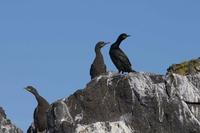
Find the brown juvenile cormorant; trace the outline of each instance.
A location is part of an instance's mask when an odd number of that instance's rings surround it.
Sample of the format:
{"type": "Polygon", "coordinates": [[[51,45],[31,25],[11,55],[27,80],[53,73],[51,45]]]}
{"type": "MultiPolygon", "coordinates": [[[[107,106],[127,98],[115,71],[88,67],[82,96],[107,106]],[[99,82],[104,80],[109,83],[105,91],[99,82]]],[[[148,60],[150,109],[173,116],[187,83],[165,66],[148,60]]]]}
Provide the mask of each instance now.
{"type": "Polygon", "coordinates": [[[109,54],[111,58],[111,59],[118,70],[118,72],[119,74],[122,70],[122,75],[125,72],[136,72],[131,68],[131,64],[128,58],[124,52],[119,48],[120,43],[126,38],[130,36],[131,35],[128,35],[124,33],[120,35],[116,41],[116,42],[111,45],[110,49],[109,54]]]}
{"type": "Polygon", "coordinates": [[[102,47],[109,43],[110,42],[104,43],[106,42],[98,42],[95,47],[95,50],[96,56],[91,66],[90,71],[91,79],[93,79],[93,78],[102,74],[106,72],[106,65],[104,63],[103,54],[102,56],[101,49],[102,47]]]}
{"type": "Polygon", "coordinates": [[[46,119],[47,115],[46,117],[46,112],[50,107],[49,103],[42,97],[38,94],[37,90],[31,86],[26,86],[28,87],[23,88],[34,94],[36,98],[36,99],[38,102],[38,106],[35,108],[33,118],[34,118],[34,122],[35,128],[37,133],[40,132],[46,131],[45,130],[47,127],[47,123],[46,119]]]}

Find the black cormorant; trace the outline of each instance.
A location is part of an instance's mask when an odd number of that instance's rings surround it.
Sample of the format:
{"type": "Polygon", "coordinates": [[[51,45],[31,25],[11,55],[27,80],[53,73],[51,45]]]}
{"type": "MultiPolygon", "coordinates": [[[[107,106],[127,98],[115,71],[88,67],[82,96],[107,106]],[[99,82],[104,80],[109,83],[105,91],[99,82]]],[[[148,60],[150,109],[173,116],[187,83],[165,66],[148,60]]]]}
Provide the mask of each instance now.
{"type": "Polygon", "coordinates": [[[131,35],[128,35],[124,33],[120,35],[116,41],[116,42],[111,45],[110,49],[109,54],[111,58],[111,59],[118,70],[118,72],[119,74],[122,70],[122,75],[125,72],[136,72],[131,68],[131,64],[128,58],[124,52],[119,48],[120,43],[126,38],[130,36],[131,35]]]}
{"type": "Polygon", "coordinates": [[[37,132],[41,132],[45,131],[45,130],[47,127],[47,123],[46,119],[47,115],[46,117],[46,112],[50,107],[49,103],[42,97],[38,94],[37,90],[31,86],[26,86],[28,87],[23,88],[34,94],[36,98],[36,99],[38,102],[38,106],[35,108],[33,117],[34,119],[34,123],[36,131],[37,132]]]}
{"type": "Polygon", "coordinates": [[[95,50],[96,56],[92,64],[91,65],[90,71],[91,79],[93,79],[93,78],[102,74],[106,72],[106,65],[104,63],[103,54],[102,56],[101,49],[102,47],[109,43],[110,42],[104,43],[106,42],[98,42],[95,47],[95,50]]]}

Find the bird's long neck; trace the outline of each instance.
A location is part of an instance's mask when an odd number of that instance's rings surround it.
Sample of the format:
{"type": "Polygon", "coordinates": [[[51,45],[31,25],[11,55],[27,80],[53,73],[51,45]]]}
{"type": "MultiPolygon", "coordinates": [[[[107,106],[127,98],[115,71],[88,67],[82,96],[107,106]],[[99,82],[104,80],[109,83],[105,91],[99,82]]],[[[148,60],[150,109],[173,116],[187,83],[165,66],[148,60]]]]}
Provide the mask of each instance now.
{"type": "Polygon", "coordinates": [[[118,38],[115,43],[111,45],[112,49],[118,49],[119,47],[119,46],[123,40],[122,40],[118,38]]]}
{"type": "Polygon", "coordinates": [[[102,53],[101,53],[100,49],[95,49],[96,56],[95,61],[99,61],[104,62],[102,53]]]}
{"type": "Polygon", "coordinates": [[[47,101],[36,92],[35,94],[34,94],[38,102],[39,107],[40,106],[43,106],[47,104],[45,103],[49,103],[47,101]]]}
{"type": "Polygon", "coordinates": [[[117,43],[118,47],[123,40],[119,38],[118,38],[115,43],[116,45],[117,43]]]}

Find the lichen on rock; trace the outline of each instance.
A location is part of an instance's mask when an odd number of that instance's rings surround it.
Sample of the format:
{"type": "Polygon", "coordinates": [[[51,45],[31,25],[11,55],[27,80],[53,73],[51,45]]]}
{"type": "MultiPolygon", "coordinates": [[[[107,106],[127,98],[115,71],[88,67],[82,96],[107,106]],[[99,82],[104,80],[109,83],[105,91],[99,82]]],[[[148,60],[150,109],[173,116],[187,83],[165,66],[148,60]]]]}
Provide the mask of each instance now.
{"type": "Polygon", "coordinates": [[[180,74],[185,76],[191,74],[196,74],[200,72],[200,57],[197,59],[193,59],[189,61],[185,61],[179,64],[174,64],[167,69],[167,75],[170,75],[174,73],[175,74],[180,74]]]}

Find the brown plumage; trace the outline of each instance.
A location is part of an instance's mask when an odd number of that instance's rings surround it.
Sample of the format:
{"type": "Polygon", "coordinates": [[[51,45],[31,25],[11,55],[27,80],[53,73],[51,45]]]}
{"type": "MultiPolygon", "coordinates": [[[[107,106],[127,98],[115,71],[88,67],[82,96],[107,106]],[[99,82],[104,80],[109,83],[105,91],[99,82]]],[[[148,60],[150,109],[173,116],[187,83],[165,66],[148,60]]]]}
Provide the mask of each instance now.
{"type": "Polygon", "coordinates": [[[36,131],[37,132],[41,132],[45,131],[46,127],[47,129],[47,124],[45,123],[47,123],[46,119],[47,115],[46,117],[46,112],[50,107],[49,103],[42,97],[38,94],[37,90],[31,86],[27,86],[26,88],[23,88],[29,91],[30,92],[35,95],[35,97],[38,102],[38,106],[35,108],[33,117],[34,119],[34,123],[36,131]]]}
{"type": "Polygon", "coordinates": [[[128,35],[124,33],[120,35],[116,41],[116,42],[111,45],[109,53],[111,59],[118,70],[118,72],[119,74],[122,70],[122,75],[125,72],[136,72],[131,68],[131,64],[128,58],[124,52],[119,48],[120,43],[127,37],[131,36],[129,35],[128,35]]]}
{"type": "Polygon", "coordinates": [[[90,74],[92,80],[93,78],[102,74],[106,72],[106,65],[104,63],[103,54],[102,56],[101,49],[102,47],[109,43],[110,42],[104,43],[106,42],[98,42],[95,47],[95,50],[96,56],[92,64],[91,63],[90,74]]]}

